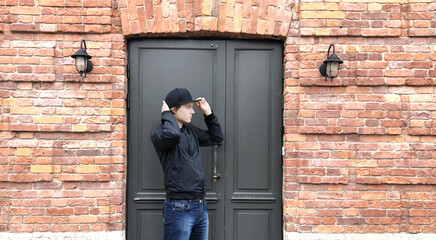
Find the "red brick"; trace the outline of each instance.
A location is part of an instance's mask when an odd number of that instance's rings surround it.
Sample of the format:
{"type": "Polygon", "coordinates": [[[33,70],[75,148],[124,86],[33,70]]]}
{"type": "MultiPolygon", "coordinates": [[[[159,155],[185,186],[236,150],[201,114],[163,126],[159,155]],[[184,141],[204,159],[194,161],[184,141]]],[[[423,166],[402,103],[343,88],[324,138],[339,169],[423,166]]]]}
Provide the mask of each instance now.
{"type": "Polygon", "coordinates": [[[308,225],[317,225],[321,224],[321,218],[317,217],[300,217],[298,218],[298,222],[299,224],[308,225]]]}
{"type": "Polygon", "coordinates": [[[381,135],[386,133],[386,129],[382,128],[370,128],[366,127],[368,128],[359,128],[358,133],[364,135],[364,134],[373,135],[381,135]]]}
{"type": "Polygon", "coordinates": [[[390,169],[388,172],[389,175],[393,175],[406,176],[412,176],[416,174],[416,171],[413,169],[390,169]]]}
{"type": "Polygon", "coordinates": [[[84,0],[83,3],[83,7],[110,7],[112,6],[112,2],[109,0],[84,0]]]}
{"type": "Polygon", "coordinates": [[[68,202],[68,206],[94,206],[95,204],[95,199],[70,199],[68,202]]]}
{"type": "Polygon", "coordinates": [[[362,126],[364,125],[364,121],[361,119],[339,119],[338,121],[338,125],[341,126],[362,126]]]}
{"type": "Polygon", "coordinates": [[[365,218],[360,218],[354,217],[356,218],[338,218],[337,221],[338,225],[357,225],[364,224],[365,222],[365,218]]]}
{"type": "Polygon", "coordinates": [[[341,226],[329,225],[318,225],[316,226],[315,227],[315,232],[320,233],[339,233],[343,231],[342,227],[341,226]]]}
{"type": "Polygon", "coordinates": [[[412,78],[413,79],[406,79],[406,85],[419,86],[421,86],[430,85],[430,86],[435,84],[435,83],[434,79],[428,78],[421,79],[421,78],[416,79],[412,78]]]}
{"type": "Polygon", "coordinates": [[[325,175],[325,169],[323,168],[300,168],[299,170],[299,174],[302,175],[325,175]]]}
{"type": "Polygon", "coordinates": [[[37,176],[32,174],[31,175],[27,174],[17,174],[15,175],[9,175],[9,181],[12,182],[20,183],[33,182],[37,182],[37,176]]]}
{"type": "Polygon", "coordinates": [[[10,224],[8,227],[8,230],[14,232],[31,232],[33,231],[33,227],[32,225],[28,225],[18,224],[19,225],[14,224],[10,224]]]}
{"type": "Polygon", "coordinates": [[[340,116],[340,111],[316,111],[316,117],[319,118],[339,118],[340,116]]]}
{"type": "Polygon", "coordinates": [[[52,219],[50,218],[52,217],[38,216],[25,216],[23,219],[23,223],[27,224],[31,223],[32,224],[50,224],[52,219]]]}
{"type": "Polygon", "coordinates": [[[343,211],[341,210],[335,210],[331,209],[333,210],[318,210],[317,212],[317,216],[341,216],[343,215],[343,211]]]}
{"type": "Polygon", "coordinates": [[[411,224],[424,225],[428,224],[427,225],[432,223],[432,220],[430,218],[426,217],[413,217],[409,218],[410,225],[411,224]]]}
{"type": "Polygon", "coordinates": [[[411,183],[411,179],[406,177],[383,177],[382,179],[382,183],[389,184],[409,184],[411,183]]]}
{"type": "Polygon", "coordinates": [[[386,210],[369,209],[364,209],[360,210],[361,215],[365,217],[382,217],[386,216],[386,210]]]}
{"type": "Polygon", "coordinates": [[[388,53],[384,54],[384,60],[389,61],[408,61],[412,59],[412,54],[404,53],[388,53]]]}
{"type": "Polygon", "coordinates": [[[358,111],[358,117],[361,118],[385,118],[387,116],[387,112],[383,111],[358,111]]]}

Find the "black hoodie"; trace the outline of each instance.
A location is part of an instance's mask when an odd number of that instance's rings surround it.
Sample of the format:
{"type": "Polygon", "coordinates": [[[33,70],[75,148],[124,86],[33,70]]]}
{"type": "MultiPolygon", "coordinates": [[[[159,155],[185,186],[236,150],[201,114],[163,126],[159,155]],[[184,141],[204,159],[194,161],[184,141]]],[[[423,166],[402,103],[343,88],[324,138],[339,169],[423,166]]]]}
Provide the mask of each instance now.
{"type": "Polygon", "coordinates": [[[204,117],[205,122],[208,129],[207,131],[199,128],[192,124],[183,124],[181,129],[171,111],[164,111],[161,115],[161,124],[154,129],[151,134],[151,138],[163,169],[164,173],[164,181],[166,193],[166,197],[170,199],[189,200],[205,198],[205,191],[204,170],[202,164],[199,147],[202,146],[211,146],[216,145],[222,142],[223,136],[220,125],[217,118],[213,113],[204,117]]]}

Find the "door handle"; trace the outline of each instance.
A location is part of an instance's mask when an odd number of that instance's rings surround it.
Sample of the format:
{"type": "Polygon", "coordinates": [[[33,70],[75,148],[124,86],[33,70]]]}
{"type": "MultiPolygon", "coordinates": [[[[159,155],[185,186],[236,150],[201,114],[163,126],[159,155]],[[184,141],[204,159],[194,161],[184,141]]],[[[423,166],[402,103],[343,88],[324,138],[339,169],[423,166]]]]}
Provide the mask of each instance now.
{"type": "Polygon", "coordinates": [[[221,174],[217,172],[218,152],[217,154],[219,145],[214,145],[212,150],[213,152],[213,177],[214,181],[216,181],[220,179],[221,178],[221,174]]]}

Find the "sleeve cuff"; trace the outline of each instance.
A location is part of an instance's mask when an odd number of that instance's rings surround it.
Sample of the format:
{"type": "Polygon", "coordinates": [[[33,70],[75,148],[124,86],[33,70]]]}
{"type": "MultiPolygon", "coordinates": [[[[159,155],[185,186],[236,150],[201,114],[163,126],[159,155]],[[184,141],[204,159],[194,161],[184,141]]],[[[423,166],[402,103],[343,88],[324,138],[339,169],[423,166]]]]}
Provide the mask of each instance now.
{"type": "Polygon", "coordinates": [[[164,120],[172,121],[173,119],[175,120],[173,115],[172,115],[171,111],[167,110],[168,111],[163,111],[161,114],[161,118],[162,122],[164,120]]]}
{"type": "Polygon", "coordinates": [[[215,118],[214,112],[212,110],[212,113],[210,115],[206,116],[204,115],[205,120],[211,120],[215,118]]]}

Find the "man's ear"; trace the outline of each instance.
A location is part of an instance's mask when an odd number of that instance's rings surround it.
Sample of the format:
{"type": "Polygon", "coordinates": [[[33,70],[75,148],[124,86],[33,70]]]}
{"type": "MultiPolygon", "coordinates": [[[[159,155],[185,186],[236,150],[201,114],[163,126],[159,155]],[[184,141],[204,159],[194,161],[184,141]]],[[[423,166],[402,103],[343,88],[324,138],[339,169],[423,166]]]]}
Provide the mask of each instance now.
{"type": "Polygon", "coordinates": [[[170,109],[171,113],[174,114],[177,112],[177,109],[174,107],[170,109]]]}

